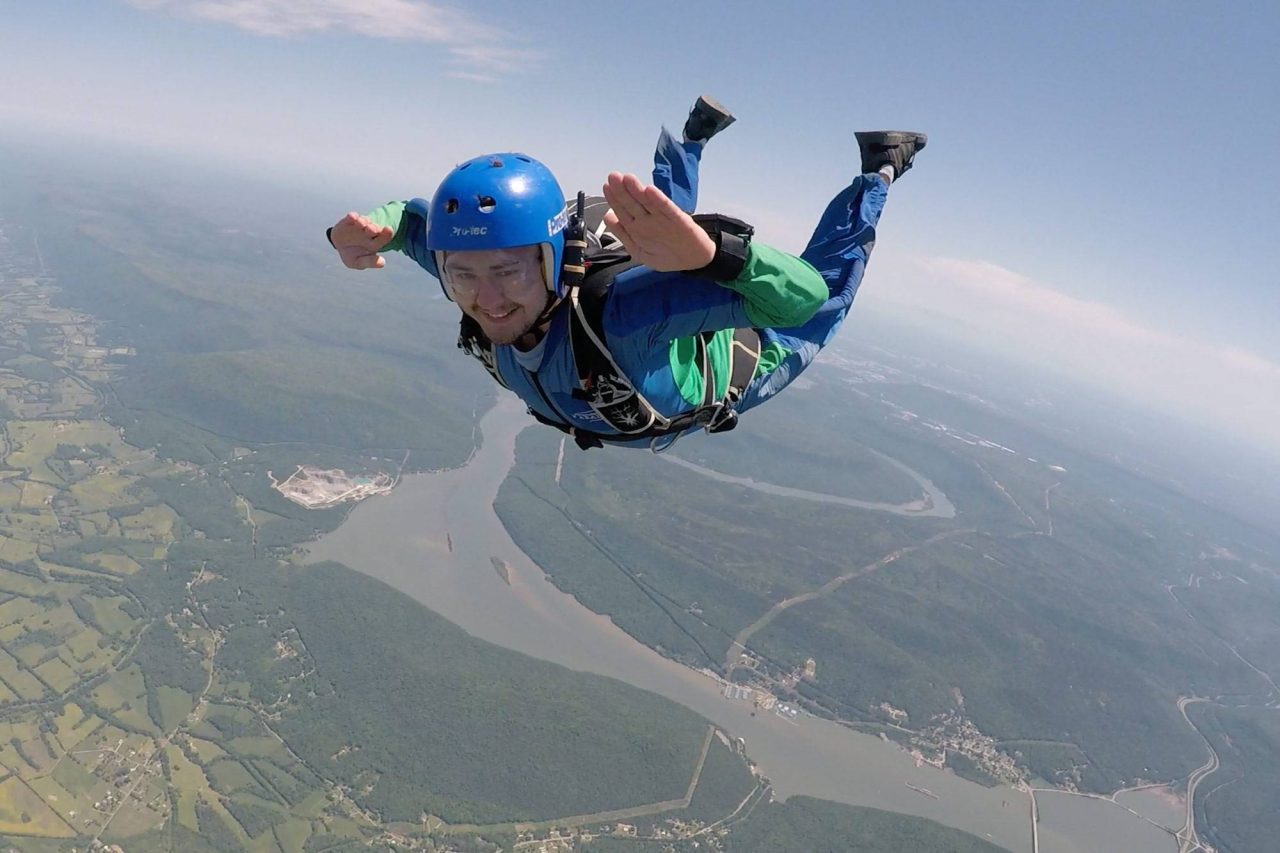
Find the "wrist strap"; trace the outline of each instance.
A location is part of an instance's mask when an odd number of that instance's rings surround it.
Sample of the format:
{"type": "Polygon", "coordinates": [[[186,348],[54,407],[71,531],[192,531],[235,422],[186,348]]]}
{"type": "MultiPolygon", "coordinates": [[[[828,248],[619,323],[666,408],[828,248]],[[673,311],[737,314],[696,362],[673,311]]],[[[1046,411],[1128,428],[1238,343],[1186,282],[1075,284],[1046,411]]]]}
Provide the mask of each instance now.
{"type": "Polygon", "coordinates": [[[716,246],[716,252],[711,261],[702,268],[686,271],[691,275],[722,282],[734,281],[741,275],[749,256],[749,247],[754,228],[741,220],[719,214],[700,214],[693,217],[695,222],[711,236],[716,246]]]}

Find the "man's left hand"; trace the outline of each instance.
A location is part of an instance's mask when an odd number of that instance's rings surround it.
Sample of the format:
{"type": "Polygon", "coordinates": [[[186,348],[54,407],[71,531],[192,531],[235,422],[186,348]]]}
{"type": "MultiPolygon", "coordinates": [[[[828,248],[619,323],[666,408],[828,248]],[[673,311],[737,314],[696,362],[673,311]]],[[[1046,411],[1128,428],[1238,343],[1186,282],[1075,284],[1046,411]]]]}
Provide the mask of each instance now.
{"type": "Polygon", "coordinates": [[[611,208],[604,216],[605,228],[621,240],[633,259],[656,271],[683,271],[700,269],[711,262],[716,252],[716,245],[707,232],[656,187],[643,184],[635,175],[612,172],[603,188],[604,195],[611,208]]]}

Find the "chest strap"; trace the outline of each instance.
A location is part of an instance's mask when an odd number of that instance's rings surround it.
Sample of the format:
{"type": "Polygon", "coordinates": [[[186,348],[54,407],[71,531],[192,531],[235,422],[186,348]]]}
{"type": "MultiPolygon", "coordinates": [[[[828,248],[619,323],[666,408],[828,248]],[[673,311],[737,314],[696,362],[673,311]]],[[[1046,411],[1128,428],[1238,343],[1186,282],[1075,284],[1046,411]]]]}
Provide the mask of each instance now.
{"type": "Polygon", "coordinates": [[[737,426],[737,406],[754,376],[760,353],[760,338],[756,329],[736,329],[729,350],[729,382],[723,397],[717,396],[708,347],[716,332],[706,332],[696,337],[696,358],[703,380],[702,404],[692,410],[672,417],[664,417],[654,409],[617,367],[603,345],[602,335],[589,329],[574,329],[574,356],[580,384],[574,396],[583,400],[608,424],[618,430],[618,434],[594,432],[548,419],[531,410],[536,419],[572,436],[579,447],[586,449],[612,442],[629,442],[649,437],[651,449],[658,452],[669,448],[683,432],[692,428],[704,428],[710,433],[727,432],[737,426]]]}

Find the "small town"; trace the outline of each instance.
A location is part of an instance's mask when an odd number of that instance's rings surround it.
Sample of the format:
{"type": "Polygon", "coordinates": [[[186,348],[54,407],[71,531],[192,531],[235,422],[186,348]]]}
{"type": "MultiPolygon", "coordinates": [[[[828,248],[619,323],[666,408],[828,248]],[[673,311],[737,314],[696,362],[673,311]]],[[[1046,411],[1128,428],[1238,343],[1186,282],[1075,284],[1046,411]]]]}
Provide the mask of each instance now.
{"type": "MultiPolygon", "coordinates": [[[[1027,772],[1017,765],[1016,758],[1001,751],[993,738],[982,733],[973,722],[954,709],[932,716],[926,726],[918,729],[906,728],[907,712],[883,701],[875,708],[897,729],[909,737],[909,746],[902,746],[915,760],[917,766],[929,765],[941,769],[948,768],[947,753],[963,755],[974,763],[978,771],[1000,781],[1014,783],[1025,781],[1027,772]]],[[[802,681],[816,679],[817,665],[813,657],[807,658],[803,666],[796,667],[780,676],[770,675],[757,657],[744,650],[737,663],[737,669],[752,673],[745,683],[725,682],[722,691],[725,698],[738,701],[750,701],[757,710],[770,711],[783,719],[795,720],[804,710],[800,698],[779,698],[779,692],[785,697],[798,697],[796,686],[802,681]]]]}
{"type": "Polygon", "coordinates": [[[1000,781],[1015,783],[1025,780],[1026,774],[1017,764],[1014,758],[998,749],[994,740],[980,731],[973,722],[954,709],[931,718],[928,726],[913,735],[911,752],[918,765],[929,764],[939,768],[947,767],[947,752],[962,754],[974,761],[981,771],[1000,781]]]}

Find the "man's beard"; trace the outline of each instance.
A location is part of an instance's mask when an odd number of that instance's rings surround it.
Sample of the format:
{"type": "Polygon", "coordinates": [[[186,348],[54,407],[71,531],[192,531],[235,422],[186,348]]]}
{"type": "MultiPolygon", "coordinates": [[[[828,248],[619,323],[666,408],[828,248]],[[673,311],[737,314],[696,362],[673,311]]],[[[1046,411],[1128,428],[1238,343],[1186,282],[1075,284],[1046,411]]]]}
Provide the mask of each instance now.
{"type": "Polygon", "coordinates": [[[537,321],[535,317],[516,331],[504,331],[500,336],[490,335],[486,332],[491,342],[496,345],[509,345],[514,344],[532,331],[537,321]]]}
{"type": "MultiPolygon", "coordinates": [[[[505,331],[496,336],[489,333],[484,323],[472,315],[492,345],[514,345],[522,349],[532,348],[541,339],[552,313],[560,300],[552,294],[548,294],[546,303],[539,313],[520,326],[518,331],[505,331]]],[[[528,312],[528,307],[521,306],[515,310],[528,312]]]]}

